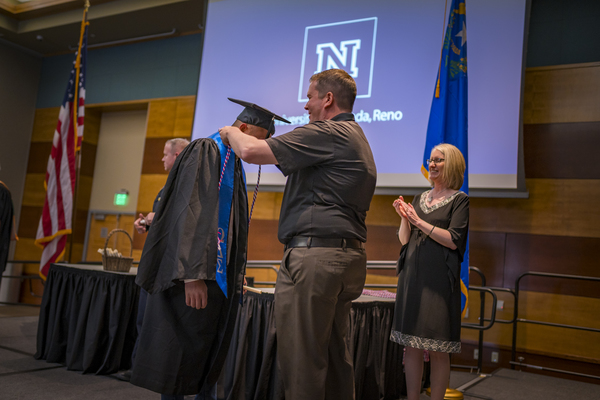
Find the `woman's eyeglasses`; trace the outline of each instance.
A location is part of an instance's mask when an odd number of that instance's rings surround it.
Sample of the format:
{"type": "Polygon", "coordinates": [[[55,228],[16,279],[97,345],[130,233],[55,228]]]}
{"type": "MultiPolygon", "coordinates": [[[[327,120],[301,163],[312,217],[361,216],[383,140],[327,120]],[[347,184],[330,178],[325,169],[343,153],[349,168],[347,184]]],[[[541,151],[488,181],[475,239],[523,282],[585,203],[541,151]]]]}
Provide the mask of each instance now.
{"type": "Polygon", "coordinates": [[[441,163],[445,161],[445,159],[441,158],[433,158],[435,159],[430,159],[426,160],[426,161],[428,165],[432,163],[437,165],[437,164],[441,163]]]}

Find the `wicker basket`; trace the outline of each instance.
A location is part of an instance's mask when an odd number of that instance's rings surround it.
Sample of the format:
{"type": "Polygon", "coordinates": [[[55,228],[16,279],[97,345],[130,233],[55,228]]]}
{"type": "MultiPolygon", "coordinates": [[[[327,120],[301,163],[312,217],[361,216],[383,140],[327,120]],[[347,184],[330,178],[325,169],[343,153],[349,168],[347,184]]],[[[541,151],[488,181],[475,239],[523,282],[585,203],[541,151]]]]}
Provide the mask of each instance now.
{"type": "Polygon", "coordinates": [[[133,261],[132,253],[133,245],[132,239],[127,231],[120,229],[113,229],[109,234],[106,239],[104,249],[104,253],[102,256],[102,261],[103,269],[107,271],[122,272],[128,273],[132,267],[133,261]],[[118,232],[125,233],[129,239],[131,244],[130,249],[130,257],[119,257],[109,256],[105,255],[108,243],[110,238],[113,234],[118,232]]]}

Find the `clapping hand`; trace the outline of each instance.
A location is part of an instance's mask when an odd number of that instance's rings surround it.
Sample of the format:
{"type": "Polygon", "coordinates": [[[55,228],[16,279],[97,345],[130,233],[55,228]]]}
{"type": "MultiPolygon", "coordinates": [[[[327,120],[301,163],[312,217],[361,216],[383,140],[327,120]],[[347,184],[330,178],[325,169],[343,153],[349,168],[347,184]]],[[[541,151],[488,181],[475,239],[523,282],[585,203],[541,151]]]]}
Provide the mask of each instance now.
{"type": "Polygon", "coordinates": [[[403,196],[399,196],[399,198],[394,201],[393,205],[397,212],[402,218],[407,220],[414,226],[420,219],[417,214],[412,205],[404,201],[403,196]]]}
{"type": "Polygon", "coordinates": [[[407,219],[406,210],[407,203],[404,202],[403,196],[398,196],[400,197],[393,202],[393,206],[398,214],[404,219],[407,219]]]}

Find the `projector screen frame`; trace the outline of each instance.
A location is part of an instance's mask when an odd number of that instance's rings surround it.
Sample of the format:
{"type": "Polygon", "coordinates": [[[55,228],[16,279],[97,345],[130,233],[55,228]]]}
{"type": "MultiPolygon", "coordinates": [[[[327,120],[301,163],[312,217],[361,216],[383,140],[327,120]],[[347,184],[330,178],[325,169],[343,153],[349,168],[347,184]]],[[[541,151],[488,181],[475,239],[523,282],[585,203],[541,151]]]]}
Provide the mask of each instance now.
{"type": "MultiPolygon", "coordinates": [[[[532,0],[525,0],[525,10],[522,55],[521,72],[521,79],[519,105],[519,114],[517,168],[516,178],[517,182],[516,188],[507,189],[479,188],[470,187],[469,194],[471,197],[494,198],[528,198],[529,194],[526,185],[524,166],[523,137],[523,128],[524,82],[526,70],[526,62],[528,35],[529,31],[531,7],[532,0]]],[[[375,190],[375,194],[380,195],[414,195],[420,193],[429,188],[427,182],[423,176],[423,185],[409,186],[386,186],[379,184],[375,190]]],[[[199,86],[202,74],[202,66],[205,45],[209,3],[214,3],[227,0],[203,0],[204,4],[204,8],[202,24],[199,28],[202,28],[201,57],[200,70],[198,76],[199,86]]],[[[260,183],[261,190],[268,192],[283,192],[285,185],[285,179],[282,175],[280,182],[272,183],[260,183]]],[[[256,172],[247,172],[247,183],[250,188],[256,183],[256,172]]],[[[198,94],[197,92],[195,103],[195,111],[193,117],[193,125],[196,118],[196,113],[198,102],[198,94]]]]}

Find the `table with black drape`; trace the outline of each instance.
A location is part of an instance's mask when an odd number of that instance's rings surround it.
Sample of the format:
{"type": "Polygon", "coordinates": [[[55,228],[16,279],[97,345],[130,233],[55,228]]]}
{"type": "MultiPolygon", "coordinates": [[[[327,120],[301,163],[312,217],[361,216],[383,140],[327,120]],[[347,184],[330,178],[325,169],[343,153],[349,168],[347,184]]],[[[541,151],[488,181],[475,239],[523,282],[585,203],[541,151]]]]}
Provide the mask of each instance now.
{"type": "MultiPolygon", "coordinates": [[[[65,365],[69,369],[86,373],[107,374],[130,368],[130,359],[137,335],[135,325],[140,288],[135,283],[135,267],[130,274],[103,271],[101,266],[52,264],[46,283],[39,318],[36,358],[65,365]]],[[[247,292],[239,311],[229,352],[220,380],[221,393],[227,400],[279,400],[285,398],[276,363],[276,336],[274,316],[274,294],[247,292]]],[[[402,347],[389,340],[394,308],[394,301],[370,296],[361,296],[352,306],[349,318],[349,348],[354,360],[356,396],[359,400],[396,399],[406,392],[402,361],[402,347]]]]}
{"type": "MultiPolygon", "coordinates": [[[[248,292],[244,298],[244,305],[239,310],[232,342],[222,376],[225,398],[231,400],[284,399],[283,389],[276,367],[276,336],[274,318],[274,295],[270,293],[257,294],[248,292]]],[[[353,302],[349,322],[349,348],[354,360],[356,398],[364,400],[395,399],[406,393],[402,362],[403,347],[389,340],[395,302],[370,296],[362,296],[359,300],[353,302]]]]}
{"type": "Polygon", "coordinates": [[[70,370],[81,371],[85,373],[110,374],[131,367],[131,356],[137,335],[135,323],[139,296],[139,288],[135,283],[135,267],[132,273],[122,273],[103,271],[101,266],[64,264],[51,264],[46,282],[40,311],[35,358],[65,365],[70,370]]]}

